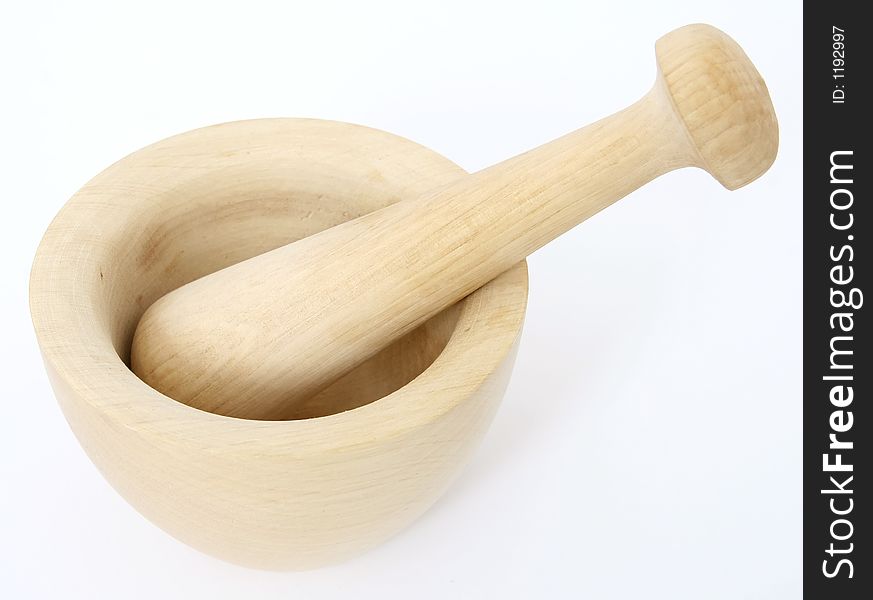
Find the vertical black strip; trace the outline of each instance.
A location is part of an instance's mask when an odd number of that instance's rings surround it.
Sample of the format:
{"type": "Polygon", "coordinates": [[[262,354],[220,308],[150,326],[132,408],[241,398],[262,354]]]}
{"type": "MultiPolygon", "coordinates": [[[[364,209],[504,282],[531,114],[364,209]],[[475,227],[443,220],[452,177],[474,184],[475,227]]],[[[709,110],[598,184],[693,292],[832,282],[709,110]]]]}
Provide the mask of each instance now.
{"type": "Polygon", "coordinates": [[[873,568],[870,549],[871,475],[869,467],[870,446],[873,442],[870,410],[873,370],[869,352],[871,334],[868,301],[873,303],[873,291],[870,287],[870,237],[873,232],[869,193],[870,167],[865,113],[871,111],[869,88],[870,64],[866,62],[869,53],[870,23],[859,14],[863,3],[831,2],[806,2],[804,6],[804,359],[804,596],[825,599],[869,598],[873,568]]]}

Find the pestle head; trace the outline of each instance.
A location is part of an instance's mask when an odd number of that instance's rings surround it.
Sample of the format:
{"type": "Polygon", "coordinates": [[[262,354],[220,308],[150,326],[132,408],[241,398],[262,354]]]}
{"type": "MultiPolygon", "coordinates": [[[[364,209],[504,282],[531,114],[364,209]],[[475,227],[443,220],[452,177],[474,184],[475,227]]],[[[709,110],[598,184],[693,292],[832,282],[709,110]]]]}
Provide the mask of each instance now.
{"type": "Polygon", "coordinates": [[[731,190],[744,186],[765,173],[775,159],[778,146],[778,128],[776,116],[765,82],[741,47],[725,33],[714,27],[701,23],[678,28],[656,41],[656,54],[661,80],[701,159],[701,166],[727,188],[731,190]]]}

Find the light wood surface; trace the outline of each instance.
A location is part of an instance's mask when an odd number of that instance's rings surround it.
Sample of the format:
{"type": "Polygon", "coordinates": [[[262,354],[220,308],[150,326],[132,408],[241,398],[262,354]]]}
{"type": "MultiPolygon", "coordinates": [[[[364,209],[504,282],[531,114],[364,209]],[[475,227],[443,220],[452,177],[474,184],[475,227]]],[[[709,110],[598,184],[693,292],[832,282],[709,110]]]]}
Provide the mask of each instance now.
{"type": "Polygon", "coordinates": [[[306,415],[311,398],[343,374],[503,272],[536,249],[657,176],[682,167],[703,167],[730,190],[746,184],[764,173],[775,157],[778,136],[776,120],[765,84],[737,43],[711,26],[693,25],[671,32],[656,43],[658,72],[654,88],[639,101],[621,112],[498,165],[207,276],[162,297],[146,311],[133,339],[132,368],[143,380],[172,397],[207,411],[246,418],[287,419],[306,415]]]}
{"type": "Polygon", "coordinates": [[[126,364],[134,328],[146,306],[166,293],[202,275],[466,176],[462,169],[432,151],[395,136],[362,127],[324,121],[273,119],[224,124],[170,138],[121,160],[93,179],[68,202],[48,229],[35,258],[30,283],[30,303],[35,330],[58,401],[80,443],[106,478],[137,510],[178,539],[227,561],[265,569],[304,569],[348,558],[391,536],[426,510],[450,483],[483,435],[502,397],[513,363],[527,299],[527,270],[523,262],[429,321],[298,407],[299,421],[262,421],[232,418],[197,410],[161,394],[138,379],[126,364]]]}
{"type": "Polygon", "coordinates": [[[657,42],[659,76],[651,93],[621,113],[480,173],[468,175],[450,161],[412,142],[367,128],[325,121],[276,119],[224,124],[169,138],[121,160],[93,179],[67,203],[46,231],[31,273],[30,304],[37,337],[59,405],[84,449],[112,485],[141,513],[183,542],[228,561],[265,569],[304,569],[349,558],[390,537],[429,508],[457,474],[491,421],[512,370],[527,298],[526,254],[651,178],[682,165],[704,167],[730,189],[751,181],[769,167],[776,149],[776,124],[763,82],[736,44],[715,29],[698,26],[678,30],[657,42]],[[136,331],[135,368],[154,388],[136,376],[129,366],[136,331]]]}

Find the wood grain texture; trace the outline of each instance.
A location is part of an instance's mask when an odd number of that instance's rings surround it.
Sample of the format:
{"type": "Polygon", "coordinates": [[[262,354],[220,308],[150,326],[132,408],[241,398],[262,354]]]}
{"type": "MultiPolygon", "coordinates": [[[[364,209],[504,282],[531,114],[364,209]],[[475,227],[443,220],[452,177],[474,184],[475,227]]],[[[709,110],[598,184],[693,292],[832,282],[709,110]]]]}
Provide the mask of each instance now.
{"type": "Polygon", "coordinates": [[[94,178],[67,203],[48,229],[35,258],[30,283],[31,314],[48,373],[62,410],[84,449],[112,485],[145,516],[177,538],[205,552],[238,564],[267,569],[308,569],[353,556],[391,536],[427,509],[450,483],[484,433],[500,401],[512,367],[527,300],[527,266],[521,262],[450,309],[440,313],[297,408],[300,420],[273,422],[232,418],[197,410],[161,394],[138,379],[126,365],[134,327],[147,306],[171,290],[218,269],[466,176],[455,164],[412,142],[367,128],[325,121],[273,119],[224,124],[173,137],[125,158],[94,178]]]}
{"type": "Polygon", "coordinates": [[[421,145],[370,129],[325,121],[275,119],[225,124],[173,137],[128,156],[93,179],[62,209],[45,234],[32,267],[30,301],[36,334],[57,399],[82,446],[111,484],[144,515],[184,542],[228,561],[269,570],[310,568],[354,556],[399,531],[430,506],[458,472],[485,431],[504,392],[514,360],[528,293],[524,256],[655,176],[686,165],[704,168],[731,190],[754,179],[768,168],[777,150],[777,125],[764,84],[737,44],[708,26],[690,26],[667,35],[656,43],[659,71],[653,91],[625,111],[472,176],[421,145]],[[131,372],[130,362],[152,387],[131,372]]]}
{"type": "Polygon", "coordinates": [[[150,385],[179,400],[212,413],[267,419],[287,419],[310,413],[301,408],[335,379],[514,265],[536,249],[657,176],[682,167],[704,167],[729,189],[742,186],[764,173],[775,157],[779,131],[767,89],[751,62],[735,42],[714,27],[698,25],[678,29],[657,41],[658,72],[654,88],[639,101],[617,114],[485,170],[217,272],[167,294],[146,311],[133,339],[133,369],[150,385]]]}

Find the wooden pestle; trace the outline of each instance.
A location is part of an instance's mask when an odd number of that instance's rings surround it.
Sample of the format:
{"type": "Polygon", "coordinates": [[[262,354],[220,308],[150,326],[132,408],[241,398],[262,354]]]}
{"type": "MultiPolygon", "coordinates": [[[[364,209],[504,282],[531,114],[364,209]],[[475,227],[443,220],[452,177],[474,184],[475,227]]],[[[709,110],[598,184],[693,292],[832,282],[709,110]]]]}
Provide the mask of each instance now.
{"type": "Polygon", "coordinates": [[[415,199],[403,201],[203,277],[160,298],[143,314],[132,343],[132,369],[148,384],[171,397],[201,409],[230,416],[260,419],[286,419],[296,402],[307,398],[444,308],[450,306],[554,238],[659,175],[686,166],[702,167],[731,191],[761,176],[775,160],[779,130],[765,83],[740,47],[726,34],[708,25],[688,25],[666,35],[656,42],[658,73],[654,87],[635,104],[598,122],[415,199]]]}

